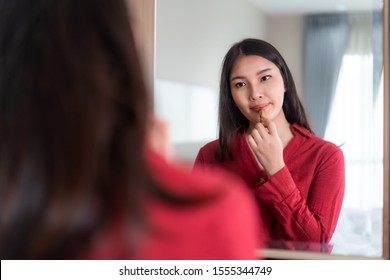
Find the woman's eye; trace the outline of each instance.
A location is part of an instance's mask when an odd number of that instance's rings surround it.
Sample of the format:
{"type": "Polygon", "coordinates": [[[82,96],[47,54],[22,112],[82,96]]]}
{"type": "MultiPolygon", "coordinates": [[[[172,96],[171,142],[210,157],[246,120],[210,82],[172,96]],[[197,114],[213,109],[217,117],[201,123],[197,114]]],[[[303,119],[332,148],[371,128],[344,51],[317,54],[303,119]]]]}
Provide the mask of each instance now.
{"type": "Polygon", "coordinates": [[[270,79],[272,77],[269,75],[265,75],[267,76],[263,76],[261,79],[261,81],[265,81],[270,79]]]}
{"type": "Polygon", "coordinates": [[[240,88],[246,85],[246,83],[242,82],[238,82],[240,83],[236,83],[235,86],[236,88],[240,88]]]}

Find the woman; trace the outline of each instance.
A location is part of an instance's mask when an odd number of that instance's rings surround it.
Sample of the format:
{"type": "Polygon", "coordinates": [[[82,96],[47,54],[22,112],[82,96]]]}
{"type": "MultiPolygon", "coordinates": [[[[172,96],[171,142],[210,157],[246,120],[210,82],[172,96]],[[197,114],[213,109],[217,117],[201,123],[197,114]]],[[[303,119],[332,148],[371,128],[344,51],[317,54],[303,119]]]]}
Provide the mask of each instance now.
{"type": "Polygon", "coordinates": [[[241,181],[223,173],[212,174],[204,172],[192,174],[188,169],[170,164],[160,155],[165,153],[164,126],[150,118],[150,101],[143,79],[125,3],[121,0],[12,0],[0,0],[0,259],[256,259],[255,251],[261,244],[257,226],[254,222],[257,218],[255,203],[241,181]],[[163,147],[162,151],[156,151],[157,147],[163,147]]]}
{"type": "Polygon", "coordinates": [[[219,139],[209,143],[200,149],[195,162],[195,166],[218,166],[231,171],[245,180],[257,198],[260,209],[260,214],[265,223],[264,236],[274,240],[293,240],[329,243],[335,229],[342,204],[345,186],[344,167],[344,158],[342,152],[338,147],[315,136],[312,131],[296,91],[294,82],[289,69],[280,53],[270,44],[261,40],[246,39],[233,45],[225,56],[221,75],[219,115],[219,139]]]}

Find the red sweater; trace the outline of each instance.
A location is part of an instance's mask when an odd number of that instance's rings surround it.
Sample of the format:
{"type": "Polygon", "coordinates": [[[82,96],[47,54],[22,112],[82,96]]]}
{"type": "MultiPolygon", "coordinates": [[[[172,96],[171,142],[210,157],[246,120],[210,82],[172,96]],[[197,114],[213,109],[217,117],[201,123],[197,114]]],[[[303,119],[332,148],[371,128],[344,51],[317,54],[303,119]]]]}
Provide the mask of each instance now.
{"type": "Polygon", "coordinates": [[[118,217],[97,241],[87,258],[92,259],[126,259],[130,258],[145,259],[257,259],[255,252],[262,245],[259,232],[257,207],[256,202],[242,181],[221,170],[210,172],[192,172],[190,167],[174,166],[169,164],[156,154],[152,152],[147,152],[147,160],[152,176],[166,194],[172,197],[178,198],[181,202],[175,202],[160,198],[150,199],[145,206],[145,213],[146,226],[144,230],[136,235],[128,229],[124,213],[119,213],[118,217]],[[132,241],[139,246],[136,255],[130,255],[125,245],[132,241]],[[134,239],[128,240],[132,233],[134,239]]]}
{"type": "Polygon", "coordinates": [[[215,157],[218,140],[211,142],[200,149],[194,166],[204,166],[209,165],[218,166],[231,171],[241,177],[253,191],[258,200],[260,215],[265,225],[263,229],[265,238],[277,240],[292,240],[318,242],[329,242],[335,229],[343,201],[345,185],[345,177],[344,156],[339,147],[315,136],[305,129],[295,124],[292,128],[293,138],[285,148],[283,153],[286,166],[268,180],[266,173],[262,171],[248,145],[244,133],[237,136],[233,152],[234,160],[227,160],[221,163],[217,161],[215,157]]]}

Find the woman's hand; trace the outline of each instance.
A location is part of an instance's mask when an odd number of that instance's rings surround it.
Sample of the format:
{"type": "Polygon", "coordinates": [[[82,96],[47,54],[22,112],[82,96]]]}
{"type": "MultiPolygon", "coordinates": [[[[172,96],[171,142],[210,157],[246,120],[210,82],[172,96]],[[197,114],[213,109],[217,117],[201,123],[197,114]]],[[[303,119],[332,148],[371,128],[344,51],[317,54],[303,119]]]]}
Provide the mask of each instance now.
{"type": "Polygon", "coordinates": [[[148,146],[167,160],[170,161],[173,159],[173,148],[170,141],[169,128],[168,124],[164,121],[160,119],[153,115],[149,117],[148,124],[147,138],[148,146]]]}
{"type": "Polygon", "coordinates": [[[280,138],[275,124],[272,122],[268,124],[267,128],[261,123],[257,123],[253,129],[247,135],[247,141],[251,149],[260,165],[264,170],[267,174],[268,178],[272,177],[275,174],[285,166],[283,155],[283,144],[281,138],[280,138]]]}

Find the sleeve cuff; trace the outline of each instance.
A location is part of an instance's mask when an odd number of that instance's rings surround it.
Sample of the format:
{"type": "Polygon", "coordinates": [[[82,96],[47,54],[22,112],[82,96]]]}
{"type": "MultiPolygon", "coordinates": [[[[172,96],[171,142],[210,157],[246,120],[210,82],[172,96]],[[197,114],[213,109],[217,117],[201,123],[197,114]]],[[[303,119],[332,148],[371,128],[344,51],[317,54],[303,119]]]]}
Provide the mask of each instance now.
{"type": "Polygon", "coordinates": [[[266,203],[279,203],[283,201],[288,197],[296,190],[296,186],[294,181],[286,165],[275,174],[266,182],[258,187],[256,191],[257,193],[257,197],[262,201],[266,203]]]}

